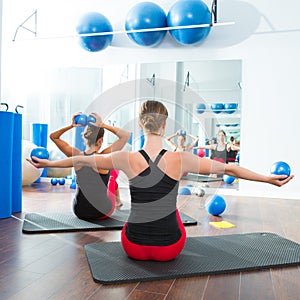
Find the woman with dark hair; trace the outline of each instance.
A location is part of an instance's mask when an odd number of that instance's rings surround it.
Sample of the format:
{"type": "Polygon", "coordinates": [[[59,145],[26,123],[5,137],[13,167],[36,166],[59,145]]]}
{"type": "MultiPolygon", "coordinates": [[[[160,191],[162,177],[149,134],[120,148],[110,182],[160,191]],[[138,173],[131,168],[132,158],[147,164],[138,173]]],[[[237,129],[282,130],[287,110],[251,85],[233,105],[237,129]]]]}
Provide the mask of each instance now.
{"type": "Polygon", "coordinates": [[[219,174],[227,174],[238,178],[268,183],[278,186],[282,186],[291,180],[294,176],[276,175],[262,175],[233,164],[225,164],[209,159],[204,159],[187,151],[168,151],[163,148],[163,138],[165,131],[168,112],[162,102],[150,100],[142,103],[139,113],[139,125],[143,130],[145,138],[144,148],[136,152],[119,151],[104,155],[98,155],[94,157],[78,156],[57,161],[51,161],[35,158],[37,162],[27,159],[37,168],[50,167],[68,167],[73,166],[77,169],[86,166],[93,168],[116,169],[122,170],[128,176],[131,199],[131,209],[128,221],[124,226],[121,235],[121,241],[124,250],[129,257],[139,260],[148,260],[165,261],[172,260],[181,253],[186,241],[186,234],[177,209],[177,198],[180,179],[183,173],[188,172],[202,174],[214,173],[219,174]]]}
{"type": "MultiPolygon", "coordinates": [[[[111,172],[102,168],[91,168],[86,166],[76,170],[77,189],[73,204],[73,210],[77,217],[83,219],[99,219],[106,218],[114,212],[115,206],[122,206],[120,199],[119,192],[116,181],[109,177],[116,172],[111,172]],[[108,192],[108,184],[114,184],[114,190],[108,192]]],[[[86,156],[95,156],[101,154],[105,154],[120,150],[124,147],[130,136],[129,132],[114,126],[108,125],[102,122],[101,117],[94,113],[91,114],[97,121],[86,126],[82,135],[85,146],[85,151],[81,151],[71,145],[60,137],[69,130],[79,125],[75,123],[75,117],[81,113],[78,113],[73,116],[71,125],[62,128],[50,134],[50,138],[56,145],[67,157],[71,157],[79,155],[86,156]],[[119,138],[113,143],[101,151],[105,129],[114,134],[119,138]]]]}
{"type": "Polygon", "coordinates": [[[239,150],[240,152],[240,148],[239,146],[235,140],[233,136],[231,136],[228,144],[227,145],[227,152],[228,150],[227,157],[227,163],[234,163],[236,161],[236,157],[238,153],[239,150]]]}

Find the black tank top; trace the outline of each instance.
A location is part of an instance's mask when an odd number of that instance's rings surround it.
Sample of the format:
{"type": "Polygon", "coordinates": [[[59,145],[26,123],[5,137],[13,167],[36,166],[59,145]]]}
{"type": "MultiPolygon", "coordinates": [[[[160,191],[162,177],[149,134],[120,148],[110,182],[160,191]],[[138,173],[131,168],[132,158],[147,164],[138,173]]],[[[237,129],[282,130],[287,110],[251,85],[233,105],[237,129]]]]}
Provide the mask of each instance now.
{"type": "Polygon", "coordinates": [[[180,239],[181,235],[176,216],[176,207],[179,182],[171,178],[160,169],[157,165],[159,161],[166,151],[164,148],[153,162],[144,150],[139,151],[148,163],[149,167],[133,178],[129,182],[131,198],[131,210],[126,229],[126,235],[129,240],[134,243],[143,245],[160,246],[170,245],[176,242],[180,239]]]}
{"type": "MultiPolygon", "coordinates": [[[[96,171],[90,167],[85,166],[80,169],[76,171],[77,189],[73,204],[73,208],[74,212],[79,218],[86,219],[92,219],[101,217],[107,214],[111,210],[112,206],[111,200],[107,197],[107,187],[110,175],[110,173],[105,174],[101,174],[96,171]]],[[[95,153],[89,154],[84,153],[85,156],[89,156],[95,153]]]]}
{"type": "Polygon", "coordinates": [[[220,161],[222,158],[222,162],[227,163],[227,144],[225,144],[225,146],[224,150],[218,150],[218,144],[215,149],[216,150],[212,150],[210,159],[215,159],[220,161]]]}

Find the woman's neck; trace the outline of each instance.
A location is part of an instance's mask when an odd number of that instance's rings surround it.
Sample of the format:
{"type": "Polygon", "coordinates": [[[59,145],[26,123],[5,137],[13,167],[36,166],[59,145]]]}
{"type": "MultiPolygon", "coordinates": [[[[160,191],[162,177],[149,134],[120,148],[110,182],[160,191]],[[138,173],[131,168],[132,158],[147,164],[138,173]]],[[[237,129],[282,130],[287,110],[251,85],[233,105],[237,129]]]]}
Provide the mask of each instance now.
{"type": "Polygon", "coordinates": [[[95,153],[99,151],[99,148],[95,146],[90,146],[86,147],[86,148],[84,152],[87,154],[90,154],[95,153]]]}
{"type": "Polygon", "coordinates": [[[145,140],[143,148],[146,152],[151,154],[155,154],[160,151],[163,147],[162,136],[157,134],[148,134],[146,135],[145,136],[145,140]]]}

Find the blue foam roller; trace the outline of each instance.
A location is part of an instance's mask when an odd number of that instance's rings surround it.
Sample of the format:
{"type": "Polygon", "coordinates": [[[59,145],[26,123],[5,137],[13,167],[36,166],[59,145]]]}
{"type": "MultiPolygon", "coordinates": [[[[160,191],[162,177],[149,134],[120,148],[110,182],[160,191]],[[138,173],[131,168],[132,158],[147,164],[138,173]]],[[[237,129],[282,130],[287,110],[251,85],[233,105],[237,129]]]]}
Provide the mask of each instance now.
{"type": "MultiPolygon", "coordinates": [[[[48,130],[48,124],[34,123],[32,125],[32,141],[35,145],[47,148],[48,130]]],[[[48,169],[44,168],[42,173],[41,176],[42,177],[47,177],[47,170],[48,169]]]]}
{"type": "Polygon", "coordinates": [[[14,213],[22,211],[22,114],[14,113],[14,119],[13,142],[13,147],[12,176],[12,212],[14,213]]]}
{"type": "Polygon", "coordinates": [[[32,125],[32,141],[35,145],[47,148],[48,129],[48,124],[34,123],[32,125]]]}
{"type": "Polygon", "coordinates": [[[0,111],[0,141],[1,139],[0,148],[0,163],[1,167],[0,178],[0,189],[1,193],[0,210],[0,218],[7,218],[11,216],[12,212],[12,177],[13,143],[13,138],[14,114],[11,112],[6,112],[0,111]]]}
{"type": "Polygon", "coordinates": [[[83,127],[75,127],[75,132],[74,143],[75,147],[81,151],[84,151],[85,150],[85,146],[84,141],[82,135],[83,132],[85,128],[83,127]]]}
{"type": "Polygon", "coordinates": [[[145,137],[142,130],[140,130],[140,136],[139,143],[140,141],[139,145],[139,149],[142,149],[144,145],[145,139],[145,137]]]}

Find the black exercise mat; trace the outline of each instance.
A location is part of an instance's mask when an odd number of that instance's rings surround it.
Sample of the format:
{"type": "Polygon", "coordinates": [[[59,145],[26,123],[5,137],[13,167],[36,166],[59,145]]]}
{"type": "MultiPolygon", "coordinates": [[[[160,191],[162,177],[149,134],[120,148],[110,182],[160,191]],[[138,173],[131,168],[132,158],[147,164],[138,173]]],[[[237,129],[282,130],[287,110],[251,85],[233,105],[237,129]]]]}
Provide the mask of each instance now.
{"type": "Polygon", "coordinates": [[[211,236],[187,238],[186,245],[182,252],[175,260],[167,262],[143,261],[138,261],[128,258],[124,252],[120,242],[98,243],[88,244],[84,247],[94,281],[103,284],[112,284],[180,278],[242,271],[259,270],[268,268],[292,266],[293,265],[300,265],[300,245],[292,241],[271,233],[249,233],[247,234],[240,234],[216,236],[211,236]]]}
{"type": "MultiPolygon", "coordinates": [[[[52,212],[36,213],[26,213],[23,224],[22,232],[27,234],[38,233],[65,232],[101,230],[122,229],[129,215],[130,210],[123,210],[115,210],[111,217],[106,219],[100,220],[92,220],[88,221],[82,220],[78,218],[72,213],[56,213],[52,212]]],[[[197,225],[197,221],[180,211],[180,214],[182,221],[185,226],[193,225],[197,225]]]]}
{"type": "Polygon", "coordinates": [[[212,177],[204,175],[196,174],[195,174],[190,173],[185,176],[184,176],[180,179],[187,180],[188,180],[200,182],[209,182],[222,181],[222,178],[220,177],[212,177]]]}

